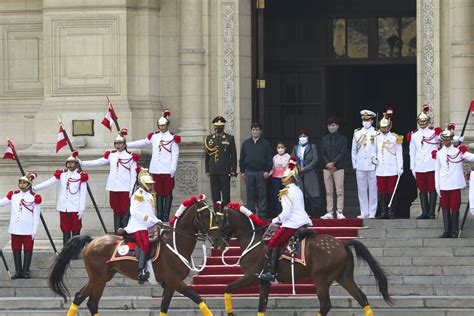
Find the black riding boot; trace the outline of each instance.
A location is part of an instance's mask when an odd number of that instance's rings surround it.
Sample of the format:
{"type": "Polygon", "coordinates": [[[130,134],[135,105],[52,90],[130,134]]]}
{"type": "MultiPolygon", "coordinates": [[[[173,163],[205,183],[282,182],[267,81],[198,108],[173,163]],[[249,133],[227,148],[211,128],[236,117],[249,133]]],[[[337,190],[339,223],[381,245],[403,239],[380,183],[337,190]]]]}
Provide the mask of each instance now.
{"type": "Polygon", "coordinates": [[[279,255],[279,249],[277,248],[273,248],[269,250],[270,254],[268,258],[267,265],[265,269],[258,276],[258,277],[261,281],[268,282],[274,282],[276,277],[276,268],[279,255]]]}
{"type": "Polygon", "coordinates": [[[25,252],[24,255],[23,271],[23,275],[25,279],[29,279],[30,277],[30,267],[32,256],[32,252],[25,252]]]}
{"type": "Polygon", "coordinates": [[[172,200],[173,198],[171,194],[164,197],[163,210],[163,215],[161,219],[164,222],[169,222],[169,217],[172,204],[172,200]]]}
{"type": "Polygon", "coordinates": [[[442,210],[443,214],[444,232],[440,237],[441,238],[451,238],[452,234],[451,228],[452,230],[451,223],[451,214],[449,210],[450,209],[444,209],[442,210]]]}
{"type": "Polygon", "coordinates": [[[420,195],[420,201],[422,210],[422,214],[416,218],[419,219],[429,219],[429,206],[428,193],[426,192],[420,192],[419,197],[420,195]]]}
{"type": "Polygon", "coordinates": [[[147,271],[146,270],[147,257],[143,249],[139,248],[136,248],[138,263],[138,283],[140,284],[144,284],[144,282],[148,281],[149,276],[149,272],[147,271]]]}
{"type": "MultiPolygon", "coordinates": [[[[395,212],[397,205],[397,196],[394,196],[392,203],[390,207],[387,206],[388,210],[388,215],[389,219],[395,219],[395,212]]],[[[387,196],[389,202],[390,200],[390,199],[391,195],[390,195],[387,196]]]]}
{"type": "Polygon", "coordinates": [[[378,197],[378,215],[376,215],[376,219],[383,219],[386,213],[387,213],[386,208],[386,196],[383,194],[379,194],[378,197]]]}
{"type": "Polygon", "coordinates": [[[66,232],[68,233],[63,233],[63,246],[65,246],[68,241],[71,237],[71,232],[66,232]]]}
{"type": "Polygon", "coordinates": [[[430,192],[429,195],[429,219],[436,219],[436,209],[437,197],[437,193],[435,192],[430,192]]]}
{"type": "Polygon", "coordinates": [[[120,227],[121,229],[121,217],[119,215],[115,214],[113,215],[114,223],[114,229],[116,235],[118,230],[120,227]]]}
{"type": "Polygon", "coordinates": [[[130,216],[130,214],[128,211],[127,214],[121,218],[121,224],[120,224],[122,228],[126,227],[128,224],[130,216]]]}
{"type": "Polygon", "coordinates": [[[21,252],[13,252],[14,261],[15,269],[16,273],[10,278],[13,279],[19,279],[24,278],[23,272],[22,271],[22,267],[21,252]]]}
{"type": "Polygon", "coordinates": [[[452,212],[452,230],[451,228],[452,234],[452,238],[458,238],[459,228],[459,215],[460,215],[459,211],[457,212],[452,212]]]}
{"type": "Polygon", "coordinates": [[[157,206],[157,217],[160,219],[162,219],[163,215],[164,199],[164,197],[162,196],[156,196],[157,206]]]}
{"type": "MultiPolygon", "coordinates": [[[[72,237],[80,235],[80,232],[72,232],[71,235],[72,233],[72,237]]],[[[79,259],[79,254],[75,256],[71,259],[75,260],[79,259]]]]}

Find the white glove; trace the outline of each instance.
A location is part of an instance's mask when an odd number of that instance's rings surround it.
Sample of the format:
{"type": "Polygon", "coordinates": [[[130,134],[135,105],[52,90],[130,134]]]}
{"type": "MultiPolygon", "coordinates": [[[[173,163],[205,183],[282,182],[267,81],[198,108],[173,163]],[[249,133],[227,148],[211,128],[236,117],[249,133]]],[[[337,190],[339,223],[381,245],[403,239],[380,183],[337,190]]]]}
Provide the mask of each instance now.
{"type": "Polygon", "coordinates": [[[170,175],[172,179],[173,178],[175,177],[175,173],[171,173],[170,175]]]}
{"type": "Polygon", "coordinates": [[[442,197],[441,196],[440,188],[436,188],[436,190],[438,197],[442,197]]]}
{"type": "Polygon", "coordinates": [[[464,142],[464,136],[460,136],[458,140],[458,142],[464,142]]]}
{"type": "Polygon", "coordinates": [[[398,175],[401,176],[403,174],[404,170],[402,169],[401,168],[398,172],[398,175]]]}
{"type": "Polygon", "coordinates": [[[82,212],[78,212],[78,214],[77,215],[79,220],[82,220],[83,214],[83,210],[82,212]]]}
{"type": "Polygon", "coordinates": [[[280,223],[280,220],[278,216],[272,219],[272,224],[280,223]]]}
{"type": "Polygon", "coordinates": [[[378,163],[378,158],[375,156],[373,156],[372,159],[372,163],[377,166],[379,162],[378,163]]]}
{"type": "Polygon", "coordinates": [[[416,172],[412,170],[413,177],[416,179],[416,172]]]}
{"type": "MultiPolygon", "coordinates": [[[[32,234],[31,236],[33,241],[35,238],[35,234],[32,234]]],[[[472,209],[471,208],[471,210],[472,210],[472,209]]]]}
{"type": "Polygon", "coordinates": [[[473,215],[474,215],[474,208],[470,208],[470,214],[473,215]]]}

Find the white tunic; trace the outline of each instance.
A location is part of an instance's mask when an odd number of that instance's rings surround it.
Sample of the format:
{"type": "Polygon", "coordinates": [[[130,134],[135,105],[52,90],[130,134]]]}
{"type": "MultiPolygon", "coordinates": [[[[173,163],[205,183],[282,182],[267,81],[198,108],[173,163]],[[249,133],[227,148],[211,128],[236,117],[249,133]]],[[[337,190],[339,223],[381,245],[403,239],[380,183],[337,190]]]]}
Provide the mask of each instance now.
{"type": "Polygon", "coordinates": [[[296,184],[292,183],[285,188],[289,191],[281,196],[282,211],[278,217],[274,218],[272,222],[276,223],[281,221],[282,225],[280,226],[289,228],[296,229],[305,225],[312,225],[312,222],[305,210],[304,199],[303,193],[299,187],[296,184]]]}
{"type": "Polygon", "coordinates": [[[102,158],[89,161],[82,161],[80,162],[83,167],[89,167],[105,165],[109,164],[110,169],[106,187],[106,191],[119,192],[129,192],[131,195],[136,179],[136,170],[138,158],[138,155],[132,154],[126,151],[122,151],[120,152],[115,150],[113,151],[107,151],[102,158]]]}
{"type": "Polygon", "coordinates": [[[127,142],[127,148],[138,148],[150,145],[152,146],[152,156],[149,171],[154,174],[170,174],[174,176],[176,172],[177,165],[179,154],[179,146],[180,140],[179,136],[173,135],[168,131],[164,133],[157,132],[149,134],[147,138],[131,142],[127,142]]]}
{"type": "Polygon", "coordinates": [[[410,169],[415,172],[423,173],[433,171],[435,170],[435,161],[432,157],[432,152],[438,148],[439,136],[434,129],[425,128],[423,129],[419,129],[411,134],[410,147],[409,145],[410,165],[410,169]]]}
{"type": "Polygon", "coordinates": [[[39,225],[41,209],[40,206],[41,200],[41,196],[31,192],[32,191],[24,192],[17,190],[19,191],[14,191],[8,193],[7,197],[0,199],[0,206],[11,204],[11,216],[8,231],[10,234],[21,235],[32,235],[34,237],[37,233],[39,225]]]}
{"type": "Polygon", "coordinates": [[[142,230],[147,230],[147,229],[160,221],[155,215],[155,199],[153,195],[140,187],[133,195],[131,199],[130,212],[130,219],[128,223],[127,227],[125,227],[126,232],[129,234],[142,230]]]}
{"type": "Polygon", "coordinates": [[[452,145],[449,147],[444,146],[436,153],[435,176],[435,186],[437,190],[448,190],[463,189],[466,185],[462,162],[465,158],[467,160],[472,159],[472,154],[467,152],[463,154],[459,149],[452,145]]]}
{"type": "Polygon", "coordinates": [[[376,167],[373,163],[373,159],[376,155],[375,139],[376,133],[374,127],[367,128],[369,129],[363,128],[355,131],[353,136],[352,145],[352,164],[354,169],[361,171],[370,171],[375,170],[376,167]]]}
{"type": "Polygon", "coordinates": [[[33,191],[40,191],[58,183],[60,184],[60,191],[57,202],[57,210],[61,212],[78,212],[79,217],[81,218],[86,206],[87,187],[86,185],[88,178],[87,173],[81,172],[77,169],[73,171],[69,171],[68,169],[56,170],[53,177],[33,187],[33,191]]]}
{"type": "Polygon", "coordinates": [[[397,135],[390,132],[386,133],[388,134],[379,133],[376,138],[376,145],[378,164],[376,168],[376,176],[393,176],[401,174],[403,171],[403,154],[402,145],[397,143],[397,135]]]}

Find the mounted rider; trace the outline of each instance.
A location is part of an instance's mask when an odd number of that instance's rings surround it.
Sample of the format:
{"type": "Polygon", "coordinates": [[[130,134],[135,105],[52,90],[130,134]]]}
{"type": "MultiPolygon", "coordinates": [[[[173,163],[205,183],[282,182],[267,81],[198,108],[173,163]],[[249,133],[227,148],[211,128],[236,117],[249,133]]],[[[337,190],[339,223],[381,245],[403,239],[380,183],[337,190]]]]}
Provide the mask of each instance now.
{"type": "Polygon", "coordinates": [[[138,281],[140,285],[147,281],[149,277],[149,273],[146,269],[146,265],[150,251],[150,247],[148,235],[148,229],[156,224],[162,222],[155,216],[156,202],[155,194],[153,191],[153,185],[155,182],[152,177],[148,172],[148,169],[142,168],[138,174],[138,179],[139,187],[133,195],[131,199],[130,214],[130,219],[125,230],[128,234],[132,234],[137,243],[136,254],[138,262],[138,281]]]}
{"type": "Polygon", "coordinates": [[[257,276],[261,281],[270,282],[275,281],[277,264],[280,253],[280,247],[284,245],[295,233],[299,228],[308,225],[313,225],[305,209],[303,192],[296,184],[298,172],[296,165],[297,161],[296,157],[292,157],[289,162],[281,181],[285,188],[281,190],[279,194],[282,206],[282,211],[277,217],[272,220],[272,224],[281,223],[281,226],[269,242],[266,250],[268,259],[266,268],[257,276]]]}

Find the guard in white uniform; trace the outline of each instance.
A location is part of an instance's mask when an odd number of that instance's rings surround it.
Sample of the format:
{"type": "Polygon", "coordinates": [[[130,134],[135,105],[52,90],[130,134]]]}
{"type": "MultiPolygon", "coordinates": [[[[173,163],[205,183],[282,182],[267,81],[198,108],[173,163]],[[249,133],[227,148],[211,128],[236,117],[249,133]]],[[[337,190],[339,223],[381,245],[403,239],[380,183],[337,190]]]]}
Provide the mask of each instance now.
{"type": "Polygon", "coordinates": [[[395,218],[394,211],[397,199],[394,197],[390,208],[388,207],[391,198],[394,192],[398,177],[400,177],[403,172],[403,152],[402,145],[404,136],[395,134],[390,131],[392,125],[391,118],[393,112],[391,108],[389,108],[380,122],[380,131],[376,138],[376,150],[377,154],[376,163],[377,165],[376,172],[378,195],[379,199],[378,201],[381,212],[380,216],[377,218],[386,219],[391,219],[395,218]]]}
{"type": "Polygon", "coordinates": [[[435,189],[435,178],[434,174],[435,166],[435,161],[432,157],[432,152],[438,149],[438,145],[440,141],[440,136],[442,131],[440,127],[434,128],[429,126],[430,121],[429,110],[429,105],[424,105],[422,112],[418,114],[417,121],[420,128],[407,134],[407,139],[410,144],[409,148],[410,160],[410,168],[416,180],[416,184],[419,192],[422,214],[416,219],[435,219],[435,215],[437,195],[435,189]]]}
{"type": "Polygon", "coordinates": [[[452,122],[445,131],[441,134],[443,146],[439,151],[433,151],[432,156],[435,161],[435,187],[437,192],[440,197],[440,205],[443,213],[444,233],[439,237],[444,238],[457,238],[459,226],[459,212],[461,201],[461,191],[466,185],[462,162],[466,160],[470,161],[474,160],[472,154],[468,153],[465,146],[454,147],[452,144],[455,126],[452,122]]]}
{"type": "Polygon", "coordinates": [[[155,215],[155,205],[156,201],[153,191],[153,185],[155,182],[149,173],[147,169],[141,169],[138,176],[139,188],[133,195],[131,201],[130,216],[130,220],[125,230],[129,234],[133,234],[133,235],[137,242],[136,254],[138,261],[138,279],[140,284],[142,284],[146,281],[148,281],[149,273],[146,269],[146,263],[148,259],[150,248],[148,234],[148,229],[160,221],[155,215]]]}
{"type": "Polygon", "coordinates": [[[109,165],[110,169],[109,175],[107,180],[106,189],[109,193],[109,203],[113,211],[115,232],[117,233],[118,228],[122,228],[127,225],[129,217],[130,199],[136,180],[136,169],[139,159],[139,155],[131,153],[127,151],[125,137],[129,131],[122,129],[114,141],[114,146],[116,150],[106,151],[103,157],[95,160],[87,161],[79,161],[83,167],[87,167],[109,165]]]}
{"type": "Polygon", "coordinates": [[[265,270],[260,273],[258,277],[261,281],[274,282],[276,275],[276,270],[280,247],[282,246],[294,235],[298,228],[307,225],[312,225],[312,222],[305,210],[304,197],[302,190],[295,184],[298,173],[296,157],[292,157],[285,171],[281,181],[286,188],[282,189],[279,194],[282,206],[282,212],[272,220],[273,225],[279,223],[282,225],[268,243],[267,252],[268,261],[265,270]]]}
{"type": "Polygon", "coordinates": [[[373,111],[367,110],[360,111],[363,127],[354,131],[352,143],[352,163],[353,167],[356,171],[357,184],[359,201],[361,213],[357,218],[375,218],[377,207],[377,185],[375,168],[376,150],[375,143],[376,131],[372,125],[376,115],[373,111]]]}
{"type": "Polygon", "coordinates": [[[60,227],[63,234],[63,244],[66,244],[69,239],[73,236],[79,235],[82,227],[82,218],[86,205],[88,174],[78,169],[77,150],[66,160],[66,169],[60,169],[55,171],[53,177],[33,187],[33,191],[40,191],[56,184],[60,184],[60,190],[57,202],[57,207],[60,217],[60,227]]]}
{"type": "Polygon", "coordinates": [[[170,112],[165,110],[162,117],[157,121],[159,131],[151,133],[144,139],[127,143],[128,148],[138,148],[150,145],[152,146],[152,156],[149,169],[155,182],[154,188],[157,195],[157,216],[164,221],[169,221],[169,215],[172,203],[172,191],[174,187],[174,177],[176,172],[179,153],[179,145],[181,141],[180,137],[169,132],[169,120],[170,112]]]}
{"type": "Polygon", "coordinates": [[[11,279],[17,279],[21,278],[30,279],[30,267],[32,256],[34,240],[38,230],[41,210],[40,205],[42,201],[41,196],[31,190],[32,181],[36,178],[36,173],[28,173],[18,180],[18,186],[20,190],[10,191],[5,198],[0,199],[0,206],[5,206],[11,204],[11,216],[8,231],[11,235],[11,246],[14,258],[15,272],[11,279]],[[24,261],[22,267],[22,259],[21,257],[22,247],[24,252],[24,261]]]}

